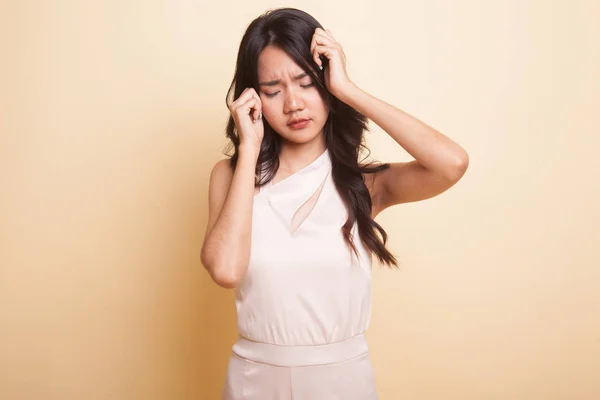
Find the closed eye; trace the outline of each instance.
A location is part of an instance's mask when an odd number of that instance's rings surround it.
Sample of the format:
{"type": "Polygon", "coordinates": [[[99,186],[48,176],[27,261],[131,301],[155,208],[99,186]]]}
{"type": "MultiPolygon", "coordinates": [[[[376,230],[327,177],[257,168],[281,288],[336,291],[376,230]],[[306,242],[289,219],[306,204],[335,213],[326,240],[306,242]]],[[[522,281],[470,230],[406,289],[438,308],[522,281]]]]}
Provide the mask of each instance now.
{"type": "MultiPolygon", "coordinates": [[[[277,92],[271,93],[265,93],[263,92],[265,95],[266,96],[270,98],[276,96],[279,92],[278,90],[277,92]]],[[[310,83],[310,84],[303,85],[299,85],[303,88],[308,88],[314,86],[314,83],[310,83]]]]}

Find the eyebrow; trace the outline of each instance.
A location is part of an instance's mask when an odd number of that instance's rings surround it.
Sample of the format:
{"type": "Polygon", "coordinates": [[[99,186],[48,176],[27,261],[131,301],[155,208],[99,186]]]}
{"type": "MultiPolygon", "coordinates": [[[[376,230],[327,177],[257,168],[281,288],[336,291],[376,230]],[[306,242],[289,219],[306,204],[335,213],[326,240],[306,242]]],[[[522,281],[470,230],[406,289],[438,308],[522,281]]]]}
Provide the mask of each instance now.
{"type": "MultiPolygon", "coordinates": [[[[271,80],[273,81],[268,81],[259,83],[259,86],[274,86],[278,85],[281,81],[282,80],[271,80]]],[[[298,75],[293,78],[294,80],[298,80],[303,78],[307,76],[309,74],[306,72],[304,72],[299,75],[298,75]]]]}

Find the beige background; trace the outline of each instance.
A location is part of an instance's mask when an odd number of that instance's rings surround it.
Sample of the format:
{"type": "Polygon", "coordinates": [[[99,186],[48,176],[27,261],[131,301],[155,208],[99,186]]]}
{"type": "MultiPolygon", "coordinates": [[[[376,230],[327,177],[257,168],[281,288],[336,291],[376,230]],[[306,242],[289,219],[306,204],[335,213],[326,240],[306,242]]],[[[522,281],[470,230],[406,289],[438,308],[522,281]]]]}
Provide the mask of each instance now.
{"type": "MultiPolygon", "coordinates": [[[[237,47],[248,22],[265,10],[283,4],[267,1],[227,3],[186,0],[34,1],[2,1],[0,5],[0,400],[56,399],[218,399],[229,352],[236,335],[233,293],[213,285],[198,259],[207,217],[207,190],[210,168],[222,155],[226,117],[225,94],[233,74],[237,47]]],[[[307,1],[292,4],[309,12],[324,24],[344,46],[351,78],[363,89],[426,121],[463,145],[470,153],[470,170],[452,190],[434,199],[389,209],[377,218],[390,235],[390,247],[403,264],[398,272],[375,268],[373,321],[368,336],[381,399],[600,399],[600,177],[598,111],[600,104],[600,6],[594,1],[441,0],[348,2],[333,0],[327,2],[307,1]]],[[[409,158],[377,125],[367,137],[375,159],[392,162],[409,158]]]]}

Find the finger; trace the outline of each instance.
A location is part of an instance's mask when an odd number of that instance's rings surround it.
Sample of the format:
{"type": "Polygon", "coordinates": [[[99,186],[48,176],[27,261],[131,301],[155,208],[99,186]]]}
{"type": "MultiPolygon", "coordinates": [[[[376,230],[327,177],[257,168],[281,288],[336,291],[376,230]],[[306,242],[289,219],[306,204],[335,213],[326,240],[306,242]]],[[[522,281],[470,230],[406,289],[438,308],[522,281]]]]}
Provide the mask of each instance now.
{"type": "Polygon", "coordinates": [[[337,43],[329,37],[326,31],[320,28],[316,28],[311,41],[310,50],[313,55],[314,60],[316,64],[320,67],[322,67],[322,63],[319,57],[319,55],[314,52],[315,47],[320,45],[324,45],[328,46],[335,47],[337,43]]]}
{"type": "Polygon", "coordinates": [[[239,106],[243,104],[250,98],[254,97],[253,92],[254,94],[256,93],[253,88],[246,88],[234,102],[231,108],[234,109],[239,108],[239,106]]]}
{"type": "Polygon", "coordinates": [[[262,102],[259,95],[255,92],[257,91],[252,90],[252,96],[256,101],[253,112],[252,116],[254,121],[258,120],[258,119],[262,118],[262,102]]]}
{"type": "Polygon", "coordinates": [[[320,29],[319,27],[315,29],[315,33],[319,34],[323,34],[327,35],[328,34],[328,30],[321,28],[320,29]]]}
{"type": "Polygon", "coordinates": [[[319,55],[314,53],[316,52],[314,50],[317,45],[316,40],[316,33],[315,33],[312,38],[311,40],[310,51],[312,55],[313,53],[313,58],[316,64],[321,67],[322,65],[321,61],[318,56],[319,55]]]}
{"type": "Polygon", "coordinates": [[[330,30],[328,29],[319,29],[319,31],[315,33],[325,38],[331,40],[329,41],[335,42],[335,40],[330,30]]]}
{"type": "Polygon", "coordinates": [[[336,43],[334,38],[330,31],[317,28],[314,35],[315,36],[321,39],[319,40],[325,41],[328,43],[336,43]]]}
{"type": "Polygon", "coordinates": [[[323,49],[326,48],[334,48],[330,46],[329,46],[316,42],[315,43],[312,47],[311,52],[313,54],[313,58],[316,64],[322,69],[323,66],[320,58],[320,54],[323,54],[323,49]],[[320,49],[322,50],[317,50],[320,49]]]}
{"type": "MultiPolygon", "coordinates": [[[[252,97],[257,97],[256,91],[251,87],[247,87],[242,94],[243,95],[245,99],[252,97]]],[[[240,97],[242,97],[241,95],[240,97]]]]}
{"type": "Polygon", "coordinates": [[[325,56],[328,60],[332,60],[335,56],[337,52],[338,49],[334,47],[321,45],[317,45],[314,49],[314,52],[313,57],[314,57],[318,59],[321,54],[325,56]]]}
{"type": "Polygon", "coordinates": [[[240,103],[236,109],[234,111],[238,118],[245,117],[243,116],[248,116],[253,119],[254,119],[253,113],[253,109],[256,107],[257,101],[254,97],[250,97],[245,101],[240,103]]]}
{"type": "Polygon", "coordinates": [[[247,100],[248,96],[247,97],[248,88],[246,88],[231,105],[231,110],[237,109],[237,108],[247,100]]]}
{"type": "Polygon", "coordinates": [[[248,97],[244,105],[245,108],[244,113],[248,114],[254,122],[262,117],[262,103],[256,91],[252,90],[247,94],[248,97]]]}
{"type": "Polygon", "coordinates": [[[339,44],[330,38],[329,37],[318,34],[314,36],[314,46],[312,47],[321,46],[327,46],[333,48],[340,47],[339,44]]]}

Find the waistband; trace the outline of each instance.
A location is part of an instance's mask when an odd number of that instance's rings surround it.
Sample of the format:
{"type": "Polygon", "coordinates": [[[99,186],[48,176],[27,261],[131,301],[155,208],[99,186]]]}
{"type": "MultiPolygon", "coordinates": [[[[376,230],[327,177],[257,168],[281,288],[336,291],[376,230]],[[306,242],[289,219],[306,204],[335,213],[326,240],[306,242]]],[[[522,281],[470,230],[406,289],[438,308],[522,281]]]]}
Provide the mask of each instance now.
{"type": "Polygon", "coordinates": [[[253,341],[243,337],[239,337],[232,350],[236,354],[241,357],[251,361],[278,366],[291,367],[319,365],[337,363],[361,356],[368,353],[368,346],[364,333],[343,341],[329,344],[317,345],[303,345],[289,346],[277,345],[253,341]]]}

